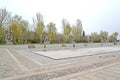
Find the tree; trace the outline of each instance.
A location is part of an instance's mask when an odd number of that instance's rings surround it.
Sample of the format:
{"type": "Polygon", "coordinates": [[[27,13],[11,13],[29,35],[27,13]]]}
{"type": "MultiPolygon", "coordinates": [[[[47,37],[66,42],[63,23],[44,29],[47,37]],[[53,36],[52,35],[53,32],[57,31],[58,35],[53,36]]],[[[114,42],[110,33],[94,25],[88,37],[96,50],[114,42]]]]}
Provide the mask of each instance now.
{"type": "Polygon", "coordinates": [[[28,27],[27,29],[28,25],[28,22],[24,20],[21,22],[21,25],[19,25],[20,27],[19,26],[21,34],[21,38],[23,43],[27,41],[27,37],[28,27]]]}
{"type": "Polygon", "coordinates": [[[93,33],[91,33],[91,40],[94,42],[100,42],[100,35],[95,32],[93,33]]]}
{"type": "Polygon", "coordinates": [[[39,13],[36,14],[36,19],[32,20],[34,21],[34,25],[36,25],[36,29],[35,30],[36,34],[41,42],[42,43],[44,36],[44,31],[45,27],[43,19],[43,16],[39,13]]]}
{"type": "Polygon", "coordinates": [[[27,41],[27,31],[28,23],[25,19],[24,21],[21,16],[16,15],[12,17],[12,22],[9,28],[11,30],[9,31],[13,33],[13,42],[16,43],[23,43],[27,41]]]}
{"type": "Polygon", "coordinates": [[[112,42],[116,42],[118,36],[118,32],[115,32],[109,36],[109,41],[112,42]]]}
{"type": "Polygon", "coordinates": [[[58,33],[57,32],[56,39],[57,43],[62,43],[62,45],[65,40],[64,36],[62,34],[58,33]]]}
{"type": "Polygon", "coordinates": [[[108,37],[108,32],[106,31],[102,31],[101,29],[100,36],[100,37],[103,42],[107,41],[108,37]]]}
{"type": "Polygon", "coordinates": [[[28,43],[38,43],[37,36],[36,38],[36,33],[33,31],[28,31],[27,34],[27,39],[28,43]]]}
{"type": "Polygon", "coordinates": [[[72,35],[74,39],[75,43],[76,42],[78,41],[78,37],[77,28],[74,24],[72,27],[72,35]]]}
{"type": "Polygon", "coordinates": [[[77,25],[73,25],[72,28],[72,34],[74,38],[75,41],[78,42],[83,41],[83,39],[85,35],[85,31],[83,31],[82,23],[81,20],[77,19],[76,24],[77,25]]]}
{"type": "Polygon", "coordinates": [[[0,27],[0,44],[4,44],[6,42],[5,37],[5,31],[3,27],[0,27]]]}
{"type": "Polygon", "coordinates": [[[8,27],[9,26],[10,18],[10,13],[5,9],[0,9],[0,27],[8,27]]]}
{"type": "Polygon", "coordinates": [[[10,22],[10,13],[5,9],[0,9],[0,43],[2,43],[2,44],[6,42],[5,37],[6,39],[6,28],[9,26],[10,22]]]}
{"type": "Polygon", "coordinates": [[[51,42],[55,42],[56,40],[56,36],[57,30],[55,24],[52,22],[48,24],[47,27],[47,31],[51,42]]]}
{"type": "Polygon", "coordinates": [[[116,42],[118,36],[118,32],[114,32],[113,34],[114,42],[116,42]]]}
{"type": "Polygon", "coordinates": [[[18,24],[13,22],[10,26],[9,29],[11,33],[12,31],[13,37],[13,41],[15,44],[19,42],[20,42],[21,38],[20,32],[19,25],[16,25],[18,24]]]}
{"type": "Polygon", "coordinates": [[[76,24],[77,32],[76,30],[77,36],[77,41],[80,42],[78,41],[82,40],[83,34],[83,29],[81,20],[77,19],[76,24]]]}
{"type": "Polygon", "coordinates": [[[4,31],[3,27],[0,27],[0,40],[2,40],[4,36],[4,31]]]}
{"type": "Polygon", "coordinates": [[[72,29],[70,24],[65,22],[64,20],[63,23],[64,21],[63,26],[63,33],[65,40],[65,42],[69,42],[71,40],[69,40],[71,33],[72,29]]]}
{"type": "Polygon", "coordinates": [[[109,36],[109,40],[110,42],[114,42],[114,38],[113,34],[109,36]]]}

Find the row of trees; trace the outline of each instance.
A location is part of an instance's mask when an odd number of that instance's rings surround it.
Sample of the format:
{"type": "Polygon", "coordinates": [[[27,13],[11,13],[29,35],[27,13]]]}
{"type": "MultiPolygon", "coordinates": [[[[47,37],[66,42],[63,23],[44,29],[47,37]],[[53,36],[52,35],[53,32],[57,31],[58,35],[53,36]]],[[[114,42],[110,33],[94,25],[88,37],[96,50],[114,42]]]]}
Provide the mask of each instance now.
{"type": "Polygon", "coordinates": [[[108,32],[104,31],[101,31],[99,34],[95,32],[93,33],[91,33],[90,37],[92,42],[116,42],[117,41],[118,33],[119,32],[114,32],[113,34],[109,35],[108,32]]]}
{"type": "Polygon", "coordinates": [[[75,43],[84,42],[106,42],[108,41],[113,42],[117,39],[118,33],[116,32],[109,36],[107,31],[101,31],[100,34],[99,34],[95,32],[90,35],[85,35],[85,31],[83,29],[81,20],[77,19],[75,25],[70,25],[70,23],[65,19],[62,20],[63,31],[62,33],[58,33],[57,30],[55,23],[51,22],[49,24],[45,25],[44,23],[43,16],[39,13],[37,13],[35,18],[33,18],[33,24],[31,25],[27,22],[29,21],[24,20],[21,16],[17,15],[12,16],[10,12],[9,12],[5,9],[0,9],[0,44],[5,44],[6,42],[6,36],[8,32],[11,32],[13,37],[12,42],[15,44],[34,43],[44,43],[46,39],[51,43],[70,43],[77,42],[75,43]],[[29,25],[30,26],[34,27],[34,30],[29,29],[29,25]]]}

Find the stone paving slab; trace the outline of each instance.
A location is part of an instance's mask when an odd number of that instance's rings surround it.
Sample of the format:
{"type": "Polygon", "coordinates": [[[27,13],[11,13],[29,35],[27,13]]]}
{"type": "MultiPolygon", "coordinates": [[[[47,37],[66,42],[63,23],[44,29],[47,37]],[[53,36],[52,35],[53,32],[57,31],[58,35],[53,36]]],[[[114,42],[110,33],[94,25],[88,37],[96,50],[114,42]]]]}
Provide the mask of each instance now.
{"type": "Polygon", "coordinates": [[[13,55],[19,62],[21,66],[22,64],[25,69],[26,67],[25,72],[27,70],[28,72],[28,69],[36,68],[41,67],[39,65],[35,63],[31,60],[20,54],[16,51],[13,49],[8,49],[12,52],[9,53],[13,54],[13,55]],[[34,65],[34,66],[33,67],[33,65],[34,65]]]}
{"type": "MultiPolygon", "coordinates": [[[[110,76],[116,77],[120,78],[120,73],[115,72],[113,71],[100,70],[99,73],[110,76]]],[[[120,72],[120,70],[118,71],[120,72]]]]}
{"type": "Polygon", "coordinates": [[[83,75],[84,78],[91,80],[102,80],[102,79],[97,77],[90,74],[83,75]]]}
{"type": "Polygon", "coordinates": [[[57,78],[53,79],[49,79],[52,80],[120,80],[120,78],[118,76],[120,76],[119,74],[120,70],[120,67],[119,70],[112,70],[111,73],[115,71],[117,75],[117,77],[116,76],[112,76],[116,74],[110,75],[103,73],[105,72],[101,73],[99,72],[104,71],[107,69],[108,70],[114,67],[118,67],[120,64],[120,62],[116,63],[114,63],[107,66],[100,67],[98,68],[85,71],[76,73],[69,75],[57,78]]]}
{"type": "Polygon", "coordinates": [[[17,63],[16,65],[16,63],[9,53],[7,53],[6,49],[0,49],[0,78],[9,77],[10,76],[14,76],[22,73],[21,69],[19,67],[17,63]]]}
{"type": "Polygon", "coordinates": [[[104,80],[120,80],[120,78],[118,78],[116,77],[103,74],[101,73],[95,72],[93,73],[92,74],[92,75],[100,78],[104,80]]]}
{"type": "MultiPolygon", "coordinates": [[[[81,77],[72,78],[74,79],[68,79],[71,80],[91,80],[84,77],[80,76],[81,77]]],[[[63,78],[63,80],[64,80],[64,79],[63,78]]]]}

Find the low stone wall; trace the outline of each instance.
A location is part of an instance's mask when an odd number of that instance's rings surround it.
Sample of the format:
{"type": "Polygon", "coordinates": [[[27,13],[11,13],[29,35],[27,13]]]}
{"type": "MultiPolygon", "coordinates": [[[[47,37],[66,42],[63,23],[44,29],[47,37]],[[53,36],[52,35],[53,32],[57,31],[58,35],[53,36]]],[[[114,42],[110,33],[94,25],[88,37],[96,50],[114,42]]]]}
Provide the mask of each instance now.
{"type": "Polygon", "coordinates": [[[27,46],[29,47],[27,48],[35,48],[35,45],[31,44],[27,46]]]}

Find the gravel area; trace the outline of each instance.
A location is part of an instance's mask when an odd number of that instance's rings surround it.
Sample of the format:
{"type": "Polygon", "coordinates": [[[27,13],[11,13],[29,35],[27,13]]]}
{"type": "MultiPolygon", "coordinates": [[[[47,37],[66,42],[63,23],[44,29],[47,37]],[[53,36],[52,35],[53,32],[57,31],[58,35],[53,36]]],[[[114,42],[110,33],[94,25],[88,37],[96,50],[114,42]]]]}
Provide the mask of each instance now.
{"type": "Polygon", "coordinates": [[[67,75],[74,73],[80,72],[83,71],[90,69],[96,68],[108,65],[115,62],[120,61],[120,59],[114,59],[116,60],[111,60],[103,62],[93,63],[88,65],[80,66],[75,67],[63,70],[51,72],[40,74],[27,77],[23,78],[15,79],[13,80],[47,80],[59,77],[67,75]]]}

